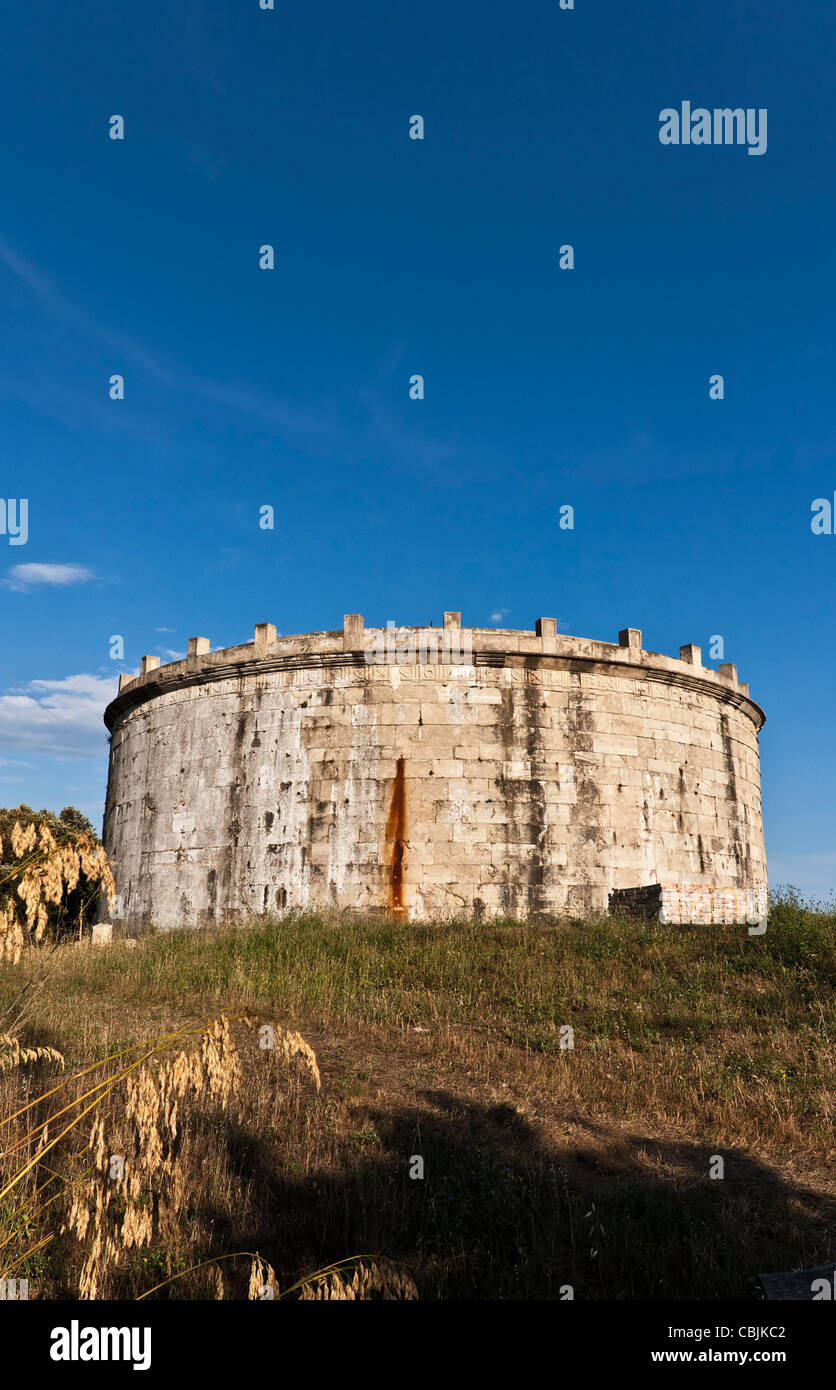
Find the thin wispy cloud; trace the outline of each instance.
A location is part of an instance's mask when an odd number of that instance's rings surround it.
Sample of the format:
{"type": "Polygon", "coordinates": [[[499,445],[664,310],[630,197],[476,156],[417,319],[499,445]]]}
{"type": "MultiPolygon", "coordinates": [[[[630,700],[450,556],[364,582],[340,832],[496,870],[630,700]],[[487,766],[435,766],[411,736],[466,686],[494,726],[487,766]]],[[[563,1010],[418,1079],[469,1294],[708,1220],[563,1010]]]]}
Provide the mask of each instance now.
{"type": "Polygon", "coordinates": [[[113,349],[121,362],[137,368],[176,392],[200,397],[240,415],[248,415],[263,424],[274,426],[292,444],[318,448],[330,453],[337,447],[340,436],[337,424],[328,421],[322,408],[312,414],[274,398],[267,397],[252,388],[203,378],[184,368],[165,364],[158,354],[149,351],[127,335],[115,332],[80,305],[72,301],[41,271],[0,238],[0,261],[35,294],[44,309],[113,349]]]}
{"type": "Polygon", "coordinates": [[[35,293],[44,308],[54,315],[89,333],[131,360],[134,364],[173,387],[178,386],[177,378],[166,371],[156,358],[124,336],[116,334],[92,315],[87,309],[68,298],[43,272],[19,255],[20,254],[0,237],[0,260],[35,293]]]}
{"type": "Polygon", "coordinates": [[[61,297],[50,280],[22,257],[0,238],[0,257],[18,278],[24,281],[40,299],[57,307],[61,301],[61,297]]]}
{"type": "MultiPolygon", "coordinates": [[[[67,296],[43,273],[0,237],[0,261],[31,290],[48,313],[111,348],[122,367],[135,367],[177,394],[199,398],[216,407],[274,430],[293,449],[319,457],[329,457],[338,452],[365,464],[369,451],[385,458],[389,466],[400,472],[430,472],[446,486],[462,486],[451,463],[461,455],[458,444],[420,429],[417,434],[381,403],[379,391],[362,390],[359,394],[361,418],[340,418],[332,401],[317,400],[314,406],[302,407],[263,393],[249,384],[215,380],[198,375],[180,364],[164,362],[158,352],[151,351],[124,333],[116,332],[67,296]]],[[[68,418],[68,407],[78,403],[74,396],[58,385],[56,407],[60,418],[68,418]]],[[[15,393],[34,409],[43,409],[46,401],[20,384],[15,393]]],[[[110,420],[103,404],[93,410],[92,422],[103,428],[110,420]]],[[[389,382],[401,353],[384,363],[383,378],[389,382]]],[[[351,402],[352,413],[357,409],[357,398],[351,402]]]]}
{"type": "Polygon", "coordinates": [[[86,567],[78,564],[24,563],[11,568],[3,582],[3,588],[24,592],[40,587],[64,587],[91,581],[96,575],[86,567]]]}

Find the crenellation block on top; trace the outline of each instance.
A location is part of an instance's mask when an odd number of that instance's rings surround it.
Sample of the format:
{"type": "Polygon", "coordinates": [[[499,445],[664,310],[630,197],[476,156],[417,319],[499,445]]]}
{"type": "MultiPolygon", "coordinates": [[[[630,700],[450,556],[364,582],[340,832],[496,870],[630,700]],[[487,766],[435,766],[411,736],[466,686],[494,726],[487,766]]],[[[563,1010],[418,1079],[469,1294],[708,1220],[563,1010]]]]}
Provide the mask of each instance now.
{"type": "Polygon", "coordinates": [[[540,638],[542,651],[546,653],[554,654],[556,647],[556,619],[552,617],[541,617],[536,620],[535,631],[536,636],[540,638]]]}
{"type": "Polygon", "coordinates": [[[355,651],[361,649],[363,644],[364,621],[362,614],[344,614],[343,643],[343,651],[355,651]]]}
{"type": "Polygon", "coordinates": [[[266,654],[269,647],[275,643],[277,639],[277,630],[274,624],[270,623],[255,624],[254,633],[254,641],[255,655],[258,656],[266,654]]]}
{"type": "Polygon", "coordinates": [[[619,631],[619,646],[628,649],[631,656],[635,659],[640,659],[642,648],[642,632],[638,629],[626,628],[619,631]]]}

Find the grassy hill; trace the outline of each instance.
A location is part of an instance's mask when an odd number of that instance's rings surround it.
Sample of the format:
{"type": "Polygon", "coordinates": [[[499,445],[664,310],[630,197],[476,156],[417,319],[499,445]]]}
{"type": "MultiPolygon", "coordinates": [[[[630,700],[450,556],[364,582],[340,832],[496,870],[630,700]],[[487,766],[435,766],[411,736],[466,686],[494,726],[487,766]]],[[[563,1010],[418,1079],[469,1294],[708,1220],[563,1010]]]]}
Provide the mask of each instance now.
{"type": "MultiPolygon", "coordinates": [[[[749,938],[744,927],[691,929],[606,919],[537,926],[515,923],[418,925],[299,917],[225,932],[149,934],[136,945],[30,951],[0,974],[0,1033],[24,1009],[15,1030],[21,1046],[54,1048],[65,1057],[64,1072],[47,1059],[7,1068],[0,1084],[0,1189],[26,1154],[34,1158],[46,1116],[124,1065],[114,1060],[78,1081],[67,1078],[138,1043],[188,1028],[158,1055],[197,1048],[207,1021],[225,1014],[230,1030],[205,1059],[207,1080],[181,1090],[173,1134],[167,1116],[179,1082],[147,1062],[142,1094],[152,1119],[140,1119],[136,1067],[0,1199],[0,1262],[14,1250],[35,1297],[77,1296],[81,1269],[90,1270],[91,1221],[102,1221],[95,1297],[134,1297],[202,1261],[203,1268],[165,1284],[153,1298],[245,1297],[256,1251],[281,1294],[298,1297],[297,1282],[337,1261],[363,1256],[372,1297],[558,1299],[569,1285],[578,1299],[746,1297],[755,1273],[818,1265],[836,1258],[833,1114],[835,1094],[836,913],[806,910],[790,895],[774,902],[766,935],[749,938]],[[300,1033],[317,1055],[322,1089],[295,1041],[282,1051],[282,1029],[300,1033]],[[134,1185],[101,1176],[112,1155],[126,1154],[134,1185]],[[265,1050],[263,1025],[275,1025],[277,1044],[265,1050]],[[30,1102],[62,1081],[65,1088],[47,1101],[30,1102]],[[211,1069],[234,1080],[214,1085],[211,1069]]],[[[49,1127],[48,1142],[85,1107],[81,1103],[49,1127]]]]}

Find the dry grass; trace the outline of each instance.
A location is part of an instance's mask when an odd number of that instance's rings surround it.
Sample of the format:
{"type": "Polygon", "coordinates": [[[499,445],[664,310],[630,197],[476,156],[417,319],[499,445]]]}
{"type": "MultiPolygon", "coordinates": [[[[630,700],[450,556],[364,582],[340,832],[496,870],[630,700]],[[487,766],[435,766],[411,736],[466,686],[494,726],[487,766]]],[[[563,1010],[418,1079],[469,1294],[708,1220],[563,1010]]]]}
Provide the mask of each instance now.
{"type": "MultiPolygon", "coordinates": [[[[544,926],[448,924],[431,927],[300,918],[227,933],[148,936],[133,950],[62,947],[44,965],[32,950],[0,979],[0,1008],[37,971],[51,972],[42,991],[33,988],[21,1044],[60,1049],[75,1075],[149,1036],[183,1029],[185,1014],[234,1022],[192,1023],[194,1043],[177,1036],[159,1043],[161,1061],[133,1050],[129,1077],[100,1102],[91,1136],[79,1128],[44,1156],[28,1170],[25,1274],[33,1297],[77,1296],[82,1277],[88,1297],[556,1298],[568,1283],[580,1298],[740,1297],[756,1271],[820,1264],[835,1257],[833,1032],[836,1019],[836,919],[777,902],[765,937],[607,921],[544,926]],[[75,1179],[75,1218],[63,1197],[43,1211],[50,1169],[60,1170],[62,1191],[75,1179]],[[121,1183],[103,1171],[114,1153],[128,1159],[121,1183]],[[559,1048],[563,1023],[575,1028],[574,1050],[559,1048]],[[723,1181],[708,1177],[713,1154],[726,1162],[723,1181]],[[409,1178],[412,1156],[424,1157],[425,1179],[409,1178]],[[99,1229],[102,1247],[91,1263],[91,1232],[99,1229]]],[[[0,1077],[0,1135],[23,1137],[23,1118],[11,1120],[49,1061],[0,1077]]],[[[35,1158],[45,1102],[28,1111],[28,1142],[9,1162],[35,1158]]],[[[0,1195],[0,1265],[9,1220],[0,1195]]]]}

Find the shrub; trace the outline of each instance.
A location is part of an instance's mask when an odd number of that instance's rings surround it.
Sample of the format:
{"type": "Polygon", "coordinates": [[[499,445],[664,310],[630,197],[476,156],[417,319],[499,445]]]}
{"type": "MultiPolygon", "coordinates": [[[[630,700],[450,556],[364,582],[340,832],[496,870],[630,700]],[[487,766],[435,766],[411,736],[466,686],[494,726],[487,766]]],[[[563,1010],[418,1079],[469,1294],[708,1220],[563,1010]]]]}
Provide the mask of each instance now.
{"type": "Polygon", "coordinates": [[[99,891],[104,891],[110,909],[115,899],[115,886],[104,849],[85,817],[73,807],[65,807],[59,818],[48,812],[36,813],[24,805],[12,810],[0,809],[0,959],[19,960],[26,941],[39,942],[46,936],[60,938],[78,925],[80,931],[85,912],[89,915],[99,891]]]}

